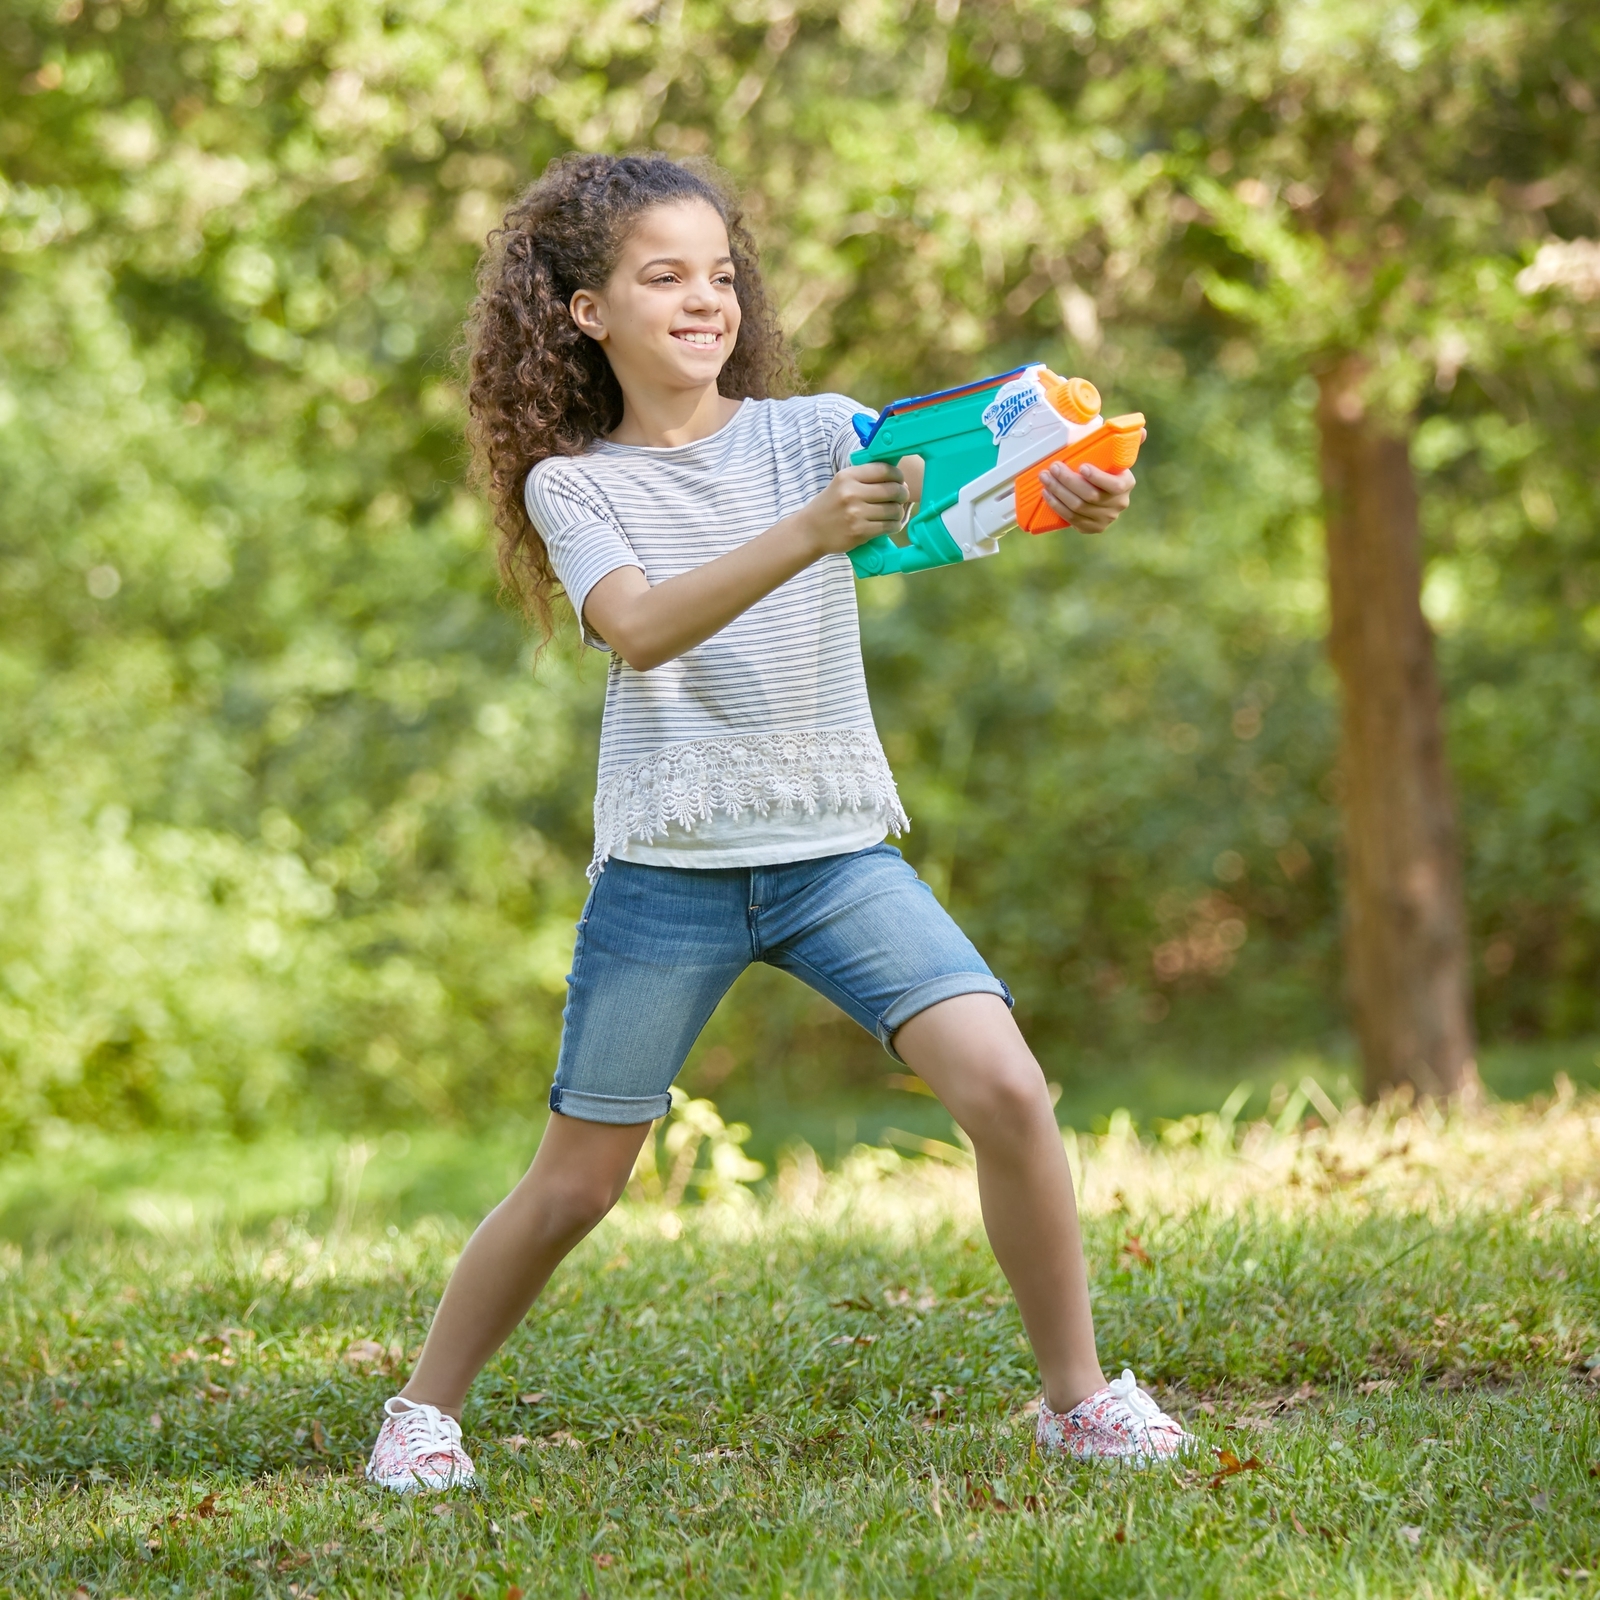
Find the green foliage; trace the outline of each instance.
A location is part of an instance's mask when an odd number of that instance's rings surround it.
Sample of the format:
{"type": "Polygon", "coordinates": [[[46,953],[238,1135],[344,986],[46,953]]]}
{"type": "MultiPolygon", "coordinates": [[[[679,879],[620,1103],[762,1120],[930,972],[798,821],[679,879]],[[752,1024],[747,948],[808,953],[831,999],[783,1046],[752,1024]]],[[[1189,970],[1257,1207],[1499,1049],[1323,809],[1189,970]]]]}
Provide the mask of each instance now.
{"type": "MultiPolygon", "coordinates": [[[[876,401],[1037,356],[1084,373],[1153,422],[1136,512],[1108,540],[1029,539],[979,568],[863,587],[865,641],[879,718],[916,826],[907,849],[1007,979],[1052,1077],[1080,1080],[1130,1052],[1240,1054],[1319,1043],[1338,1030],[1334,721],[1323,629],[1305,351],[1325,336],[1285,272],[1312,243],[1296,198],[1343,140],[1378,150],[1454,83],[1435,143],[1467,140],[1443,196],[1467,192],[1480,131],[1500,116],[1517,130],[1488,190],[1461,214],[1416,192],[1442,170],[1426,129],[1402,147],[1410,188],[1353,213],[1352,229],[1404,226],[1382,304],[1433,306],[1395,325],[1395,382],[1425,392],[1418,442],[1434,549],[1427,596],[1442,634],[1489,1029],[1560,1035],[1600,1026],[1600,790],[1585,728],[1598,647],[1592,306],[1578,277],[1526,277],[1545,232],[1593,233],[1592,25],[1557,6],[1427,9],[1411,27],[1386,7],[967,4],[412,5],[28,2],[0,20],[0,1139],[23,1142],[54,1119],[232,1129],[492,1119],[536,1107],[553,1060],[571,926],[581,905],[600,671],[560,644],[541,659],[494,594],[483,508],[462,486],[461,403],[449,358],[478,248],[504,202],[553,153],[572,146],[712,151],[742,180],[809,383],[876,401]]],[[[707,1036],[750,1094],[778,1062],[815,1087],[882,1074],[879,1048],[801,990],[752,978],[707,1036]]]]}

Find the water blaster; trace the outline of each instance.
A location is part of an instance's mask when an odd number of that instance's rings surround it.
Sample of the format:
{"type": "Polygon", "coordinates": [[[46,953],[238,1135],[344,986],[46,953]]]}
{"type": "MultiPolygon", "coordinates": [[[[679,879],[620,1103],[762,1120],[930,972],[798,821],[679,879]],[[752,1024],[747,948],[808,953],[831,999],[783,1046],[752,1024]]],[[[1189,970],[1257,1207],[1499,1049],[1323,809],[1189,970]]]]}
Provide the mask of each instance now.
{"type": "Polygon", "coordinates": [[[862,447],[850,456],[855,465],[920,456],[925,464],[922,496],[914,514],[899,535],[880,535],[851,550],[850,559],[858,577],[913,572],[993,555],[1005,534],[1020,527],[1036,534],[1071,525],[1052,510],[1042,494],[1041,472],[1058,461],[1075,470],[1088,463],[1115,474],[1131,466],[1138,456],[1145,418],[1137,413],[1106,419],[1100,415],[1101,397],[1093,384],[1079,377],[1062,378],[1038,363],[949,390],[893,401],[876,419],[859,414],[853,422],[862,447]]]}

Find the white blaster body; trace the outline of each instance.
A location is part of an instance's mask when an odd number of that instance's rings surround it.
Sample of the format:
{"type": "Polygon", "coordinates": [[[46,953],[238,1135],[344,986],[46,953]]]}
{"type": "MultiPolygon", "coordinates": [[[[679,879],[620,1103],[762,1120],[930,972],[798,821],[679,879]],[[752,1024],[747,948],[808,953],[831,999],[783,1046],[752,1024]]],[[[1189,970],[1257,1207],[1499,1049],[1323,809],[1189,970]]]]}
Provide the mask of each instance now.
{"type": "Polygon", "coordinates": [[[957,502],[943,514],[942,523],[967,560],[996,554],[1001,538],[1018,527],[1014,485],[1019,474],[1099,431],[1104,425],[1098,391],[1084,379],[1063,380],[1042,364],[1031,366],[1000,389],[981,417],[992,433],[997,451],[997,465],[962,486],[957,502]]]}

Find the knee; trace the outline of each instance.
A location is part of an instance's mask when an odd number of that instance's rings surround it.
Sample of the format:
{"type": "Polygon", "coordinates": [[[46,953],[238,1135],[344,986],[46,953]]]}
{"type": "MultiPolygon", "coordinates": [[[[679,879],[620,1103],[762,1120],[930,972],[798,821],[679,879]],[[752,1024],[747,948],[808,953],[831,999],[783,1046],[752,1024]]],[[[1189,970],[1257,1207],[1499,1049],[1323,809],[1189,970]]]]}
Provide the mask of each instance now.
{"type": "Polygon", "coordinates": [[[1031,1056],[1008,1052],[976,1063],[964,1087],[961,1124],[974,1142],[1005,1143],[1024,1140],[1035,1134],[1044,1121],[1054,1122],[1050,1100],[1041,1069],[1031,1056]]]}
{"type": "Polygon", "coordinates": [[[575,1243],[595,1227],[613,1207],[620,1196],[620,1189],[601,1176],[585,1174],[573,1176],[545,1190],[540,1220],[547,1235],[556,1242],[575,1243]]]}

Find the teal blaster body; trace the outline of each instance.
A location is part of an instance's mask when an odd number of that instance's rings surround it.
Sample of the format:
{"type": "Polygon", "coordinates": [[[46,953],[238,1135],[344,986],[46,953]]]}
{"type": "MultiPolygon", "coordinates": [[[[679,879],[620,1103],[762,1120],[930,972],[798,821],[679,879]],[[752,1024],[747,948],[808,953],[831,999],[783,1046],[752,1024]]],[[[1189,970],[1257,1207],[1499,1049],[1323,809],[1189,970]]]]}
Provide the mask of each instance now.
{"type": "Polygon", "coordinates": [[[1069,525],[1049,504],[1041,476],[1056,463],[1074,471],[1087,464],[1115,474],[1134,464],[1144,433],[1144,417],[1137,413],[1105,420],[1100,414],[1100,396],[1093,384],[1080,377],[1061,378],[1041,364],[1008,371],[961,387],[890,403],[876,420],[862,414],[853,420],[862,447],[850,456],[854,465],[921,457],[924,467],[922,494],[914,515],[897,536],[879,535],[850,551],[850,560],[859,578],[918,571],[994,555],[1003,536],[1020,528],[1036,535],[1069,525]]]}
{"type": "Polygon", "coordinates": [[[999,387],[1028,370],[1021,368],[957,388],[891,402],[876,419],[858,414],[854,424],[863,446],[851,455],[851,464],[896,463],[905,456],[921,456],[925,464],[921,503],[903,533],[904,545],[887,534],[876,537],[850,551],[850,559],[858,577],[913,572],[960,562],[967,558],[943,523],[944,513],[956,505],[963,485],[991,471],[998,464],[998,445],[983,416],[999,387]]]}

